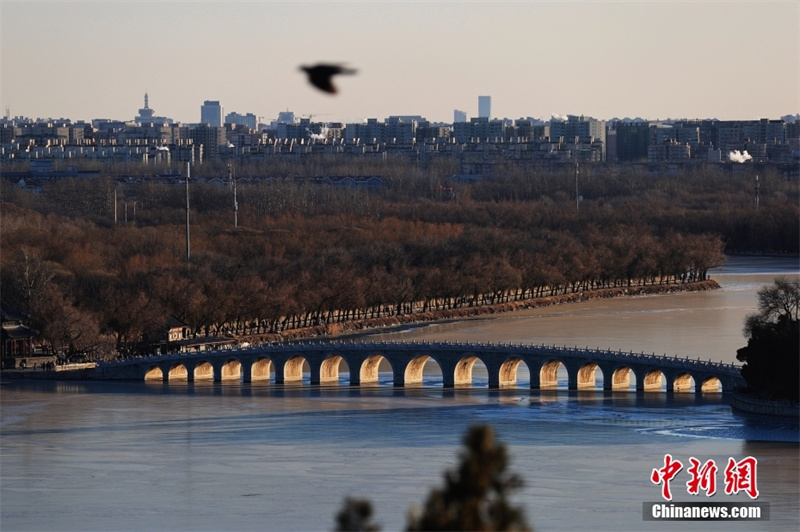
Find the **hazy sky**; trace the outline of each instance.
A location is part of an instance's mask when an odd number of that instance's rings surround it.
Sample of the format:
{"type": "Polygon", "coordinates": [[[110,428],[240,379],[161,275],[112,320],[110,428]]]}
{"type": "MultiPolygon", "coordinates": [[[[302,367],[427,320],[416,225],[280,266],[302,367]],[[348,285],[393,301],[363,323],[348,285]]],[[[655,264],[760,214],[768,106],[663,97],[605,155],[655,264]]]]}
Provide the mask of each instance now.
{"type": "Polygon", "coordinates": [[[452,122],[454,108],[476,117],[478,95],[491,95],[493,118],[582,114],[603,120],[615,117],[754,119],[800,113],[800,4],[797,0],[728,2],[724,1],[440,1],[229,1],[2,1],[2,110],[9,106],[12,116],[82,119],[103,118],[129,120],[135,117],[147,91],[156,114],[185,122],[198,122],[203,100],[220,100],[226,112],[253,113],[270,121],[281,111],[317,115],[320,121],[353,121],[407,114],[422,115],[430,120],[452,122]],[[347,63],[360,73],[338,78],[339,95],[329,96],[309,86],[297,66],[322,61],[347,63]]]}

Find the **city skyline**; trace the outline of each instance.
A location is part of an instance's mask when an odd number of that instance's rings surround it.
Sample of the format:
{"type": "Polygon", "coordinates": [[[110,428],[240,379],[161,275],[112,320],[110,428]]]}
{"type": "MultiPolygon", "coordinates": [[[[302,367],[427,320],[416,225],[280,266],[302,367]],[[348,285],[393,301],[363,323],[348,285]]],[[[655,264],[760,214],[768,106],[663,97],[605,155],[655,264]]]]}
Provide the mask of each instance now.
{"type": "Polygon", "coordinates": [[[775,118],[800,112],[800,4],[793,2],[513,2],[349,2],[337,1],[293,3],[263,1],[249,2],[22,2],[2,1],[2,105],[13,117],[133,120],[146,91],[155,114],[186,123],[200,122],[200,106],[207,100],[218,100],[227,112],[256,114],[268,122],[286,109],[324,121],[359,122],[367,118],[414,114],[436,122],[452,122],[454,109],[464,109],[468,117],[478,117],[478,95],[492,96],[492,117],[507,118],[585,115],[601,119],[642,117],[647,119],[712,118],[723,120],[775,118]],[[339,96],[330,97],[309,86],[297,66],[320,61],[344,63],[359,70],[358,75],[341,79],[339,96]]]}

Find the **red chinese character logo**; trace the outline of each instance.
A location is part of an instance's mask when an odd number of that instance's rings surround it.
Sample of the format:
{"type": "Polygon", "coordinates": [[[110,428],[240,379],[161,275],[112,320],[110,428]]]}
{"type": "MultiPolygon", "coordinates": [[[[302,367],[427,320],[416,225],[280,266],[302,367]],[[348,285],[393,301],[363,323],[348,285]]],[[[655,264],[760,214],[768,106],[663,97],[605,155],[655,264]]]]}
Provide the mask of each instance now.
{"type": "Polygon", "coordinates": [[[700,466],[700,461],[693,457],[690,457],[691,466],[686,471],[691,475],[691,479],[687,483],[687,490],[689,494],[698,495],[701,488],[706,492],[706,496],[711,497],[716,491],[716,477],[717,467],[713,459],[700,466]]]}
{"type": "Polygon", "coordinates": [[[759,495],[757,487],[756,475],[757,461],[754,457],[750,456],[737,462],[733,458],[729,458],[728,464],[725,470],[725,493],[731,495],[743,490],[752,499],[756,499],[759,495]]]}
{"type": "Polygon", "coordinates": [[[683,468],[683,464],[677,460],[673,460],[671,454],[665,454],[664,467],[660,469],[653,469],[651,476],[651,481],[655,484],[662,484],[662,497],[668,501],[672,499],[669,483],[677,474],[683,468]]]}

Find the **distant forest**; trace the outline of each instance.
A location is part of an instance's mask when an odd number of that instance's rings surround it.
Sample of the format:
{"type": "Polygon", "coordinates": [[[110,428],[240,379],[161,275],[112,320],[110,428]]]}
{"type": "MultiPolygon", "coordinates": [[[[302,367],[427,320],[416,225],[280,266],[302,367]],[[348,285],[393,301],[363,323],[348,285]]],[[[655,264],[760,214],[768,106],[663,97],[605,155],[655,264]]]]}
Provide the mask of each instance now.
{"type": "MultiPolygon", "coordinates": [[[[757,209],[752,171],[732,173],[709,167],[670,175],[655,175],[630,168],[581,167],[577,179],[581,201],[576,201],[576,176],[572,166],[547,172],[510,166],[470,183],[450,178],[451,167],[424,170],[400,161],[353,164],[330,164],[236,167],[238,176],[276,177],[272,180],[237,184],[238,227],[234,227],[233,190],[227,186],[191,182],[190,191],[191,258],[187,264],[185,232],[185,187],[152,180],[128,184],[109,176],[86,180],[62,179],[44,183],[40,192],[27,191],[1,179],[2,301],[32,316],[45,344],[72,353],[131,353],[145,332],[161,328],[171,314],[186,323],[196,335],[236,335],[280,332],[293,328],[374,317],[394,316],[421,310],[449,309],[608,287],[685,282],[705,279],[708,269],[722,264],[725,253],[797,254],[800,241],[799,183],[767,170],[760,174],[757,209]],[[379,176],[384,184],[379,189],[338,188],[308,179],[320,176],[379,176]]],[[[226,166],[203,165],[191,171],[194,176],[229,176],[226,166]]]]}

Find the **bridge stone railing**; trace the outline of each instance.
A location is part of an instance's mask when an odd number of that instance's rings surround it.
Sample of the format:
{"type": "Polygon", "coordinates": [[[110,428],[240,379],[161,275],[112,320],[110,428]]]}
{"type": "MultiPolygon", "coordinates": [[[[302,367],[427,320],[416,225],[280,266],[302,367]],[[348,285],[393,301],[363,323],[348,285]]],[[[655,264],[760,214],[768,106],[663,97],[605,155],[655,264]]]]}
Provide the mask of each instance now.
{"type": "Polygon", "coordinates": [[[501,343],[310,341],[293,343],[269,344],[135,358],[99,363],[96,369],[96,378],[139,380],[155,376],[164,380],[175,378],[211,378],[215,381],[238,379],[248,382],[254,379],[274,376],[275,383],[303,380],[303,361],[310,366],[312,384],[338,380],[338,365],[343,359],[350,370],[350,383],[356,385],[378,381],[378,361],[385,358],[392,367],[394,385],[399,386],[421,382],[424,362],[430,358],[439,364],[445,387],[472,383],[472,367],[476,361],[481,360],[489,372],[489,387],[511,386],[516,384],[516,370],[524,362],[529,369],[531,389],[556,386],[556,371],[562,363],[567,372],[569,389],[593,388],[597,370],[603,375],[603,389],[630,389],[630,373],[636,377],[636,391],[662,390],[662,375],[668,391],[680,391],[688,389],[693,378],[696,392],[710,391],[720,383],[726,392],[743,383],[739,365],[651,354],[562,346],[501,343]]]}

